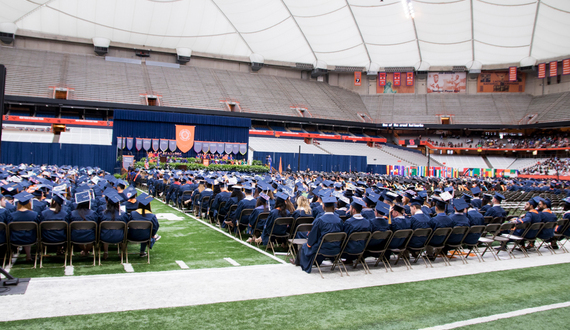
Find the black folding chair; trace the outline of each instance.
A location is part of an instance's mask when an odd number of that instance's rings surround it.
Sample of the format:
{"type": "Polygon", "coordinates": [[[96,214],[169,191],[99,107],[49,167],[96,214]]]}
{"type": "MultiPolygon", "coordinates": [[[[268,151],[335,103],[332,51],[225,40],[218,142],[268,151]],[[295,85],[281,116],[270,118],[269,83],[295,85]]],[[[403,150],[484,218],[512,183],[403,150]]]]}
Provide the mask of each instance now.
{"type": "Polygon", "coordinates": [[[554,254],[554,251],[551,246],[550,242],[554,236],[544,239],[543,239],[539,237],[538,236],[546,230],[550,230],[554,231],[555,227],[558,225],[558,221],[555,222],[550,222],[544,223],[544,224],[541,230],[537,236],[538,237],[536,238],[540,240],[540,246],[539,244],[536,248],[537,253],[539,253],[539,255],[543,255],[539,252],[540,249],[543,245],[548,249],[551,254],[554,254]],[[547,244],[545,246],[545,243],[549,243],[547,244]]]}
{"type": "MultiPolygon", "coordinates": [[[[314,220],[315,219],[311,216],[306,216],[308,217],[298,217],[294,222],[290,229],[290,231],[291,235],[293,235],[293,231],[295,231],[298,225],[303,224],[312,224],[314,220]]],[[[296,236],[292,236],[290,236],[293,238],[296,236]]]]}
{"type": "MultiPolygon", "coordinates": [[[[452,231],[452,228],[438,228],[433,231],[428,241],[426,249],[431,248],[434,253],[434,259],[439,255],[441,256],[446,266],[450,265],[449,261],[443,250],[446,244],[448,238],[452,231]],[[443,237],[443,241],[440,243],[434,243],[433,241],[435,237],[439,238],[443,237]]],[[[428,262],[433,269],[433,266],[430,259],[428,257],[428,262]]]]}
{"type": "Polygon", "coordinates": [[[406,266],[408,270],[412,268],[408,258],[403,254],[406,252],[408,244],[411,238],[413,233],[413,229],[401,229],[403,230],[398,230],[394,233],[392,237],[392,241],[395,239],[404,239],[404,243],[399,246],[400,247],[394,248],[388,248],[388,250],[392,252],[397,254],[397,258],[395,264],[396,265],[400,259],[403,259],[406,266]]]}
{"type": "Polygon", "coordinates": [[[97,244],[97,223],[93,221],[74,221],[69,224],[69,232],[68,236],[71,247],[70,248],[70,266],[72,266],[73,252],[74,248],[74,244],[82,244],[84,245],[93,244],[92,250],[93,256],[93,266],[97,265],[96,264],[96,253],[95,247],[97,244]],[[73,238],[73,232],[78,230],[90,230],[94,231],[94,239],[89,241],[75,241],[73,238]]]}
{"type": "Polygon", "coordinates": [[[241,212],[240,216],[237,218],[236,223],[236,231],[240,239],[241,241],[242,239],[242,231],[247,228],[247,220],[253,211],[255,209],[243,209],[241,212]]]}
{"type": "Polygon", "coordinates": [[[187,190],[185,191],[183,191],[180,198],[180,208],[184,213],[188,213],[191,208],[192,205],[190,205],[191,203],[186,204],[185,202],[192,199],[192,195],[193,191],[187,190]]]}
{"type": "MultiPolygon", "coordinates": [[[[525,240],[534,241],[544,224],[544,223],[540,222],[531,224],[525,223],[520,224],[522,229],[524,225],[525,230],[521,236],[517,236],[513,234],[503,234],[500,236],[505,237],[514,242],[513,247],[509,251],[510,255],[514,258],[516,258],[513,252],[518,247],[523,253],[524,257],[529,257],[528,251],[524,245],[525,240]],[[530,233],[533,232],[533,234],[530,233]]],[[[542,254],[538,251],[536,252],[540,255],[542,254]]],[[[517,229],[520,227],[517,225],[517,229]]]]}
{"type": "Polygon", "coordinates": [[[98,248],[99,260],[99,265],[101,265],[101,245],[103,244],[118,245],[120,253],[121,260],[121,264],[123,264],[123,251],[125,247],[127,232],[127,224],[122,221],[102,221],[99,225],[99,244],[98,248]],[[101,232],[104,230],[118,230],[116,231],[122,230],[124,236],[119,240],[115,241],[111,240],[106,240],[101,237],[101,232]]]}
{"type": "MultiPolygon", "coordinates": [[[[363,266],[365,273],[371,273],[367,265],[362,259],[364,253],[367,245],[371,236],[371,232],[367,231],[357,232],[352,233],[345,241],[341,250],[339,258],[339,262],[342,263],[346,271],[344,263],[341,258],[351,257],[355,257],[354,260],[355,260],[354,267],[355,269],[360,262],[363,266]],[[359,251],[351,252],[352,253],[346,252],[346,248],[347,248],[350,242],[364,242],[363,248],[359,251]]],[[[346,276],[349,276],[348,271],[346,276]]]]}
{"type": "MultiPolygon", "coordinates": [[[[558,242],[562,242],[563,239],[565,241],[558,247],[564,252],[562,253],[567,253],[568,251],[564,246],[568,240],[569,237],[565,235],[564,234],[570,226],[570,221],[567,219],[560,219],[559,221],[558,219],[558,224],[554,237],[558,242]]],[[[553,249],[554,253],[556,253],[557,252],[553,249]]]]}
{"type": "Polygon", "coordinates": [[[9,240],[9,236],[8,229],[7,225],[1,221],[0,226],[0,247],[6,245],[6,249],[3,258],[3,263],[2,268],[5,268],[5,263],[8,255],[9,243],[8,245],[9,240]]]}
{"type": "MultiPolygon", "coordinates": [[[[233,204],[228,211],[228,213],[226,215],[229,217],[230,214],[234,212],[237,208],[237,204],[233,204]]],[[[234,227],[233,224],[234,226],[233,221],[231,226],[227,224],[226,224],[228,232],[229,233],[231,234],[234,227]]],[[[221,228],[221,224],[220,222],[220,226],[221,228]]]]}
{"type": "Polygon", "coordinates": [[[287,226],[289,227],[293,225],[294,219],[293,217],[283,217],[275,219],[275,220],[272,227],[270,232],[269,233],[269,240],[265,250],[266,252],[270,246],[274,255],[276,254],[275,253],[273,241],[276,240],[275,241],[280,238],[285,240],[286,242],[289,238],[290,233],[287,229],[284,234],[275,234],[274,231],[277,226],[287,226]]]}
{"type": "MultiPolygon", "coordinates": [[[[332,271],[338,262],[342,248],[342,244],[346,238],[346,232],[336,232],[332,233],[325,234],[322,238],[315,255],[313,262],[314,265],[316,265],[322,278],[324,279],[324,277],[317,261],[318,256],[322,256],[326,259],[330,259],[334,261],[331,267],[332,271]],[[339,247],[338,252],[331,254],[327,254],[321,253],[321,248],[324,243],[335,243],[337,242],[339,243],[339,247]]],[[[341,277],[343,277],[342,270],[339,265],[340,274],[341,272],[341,277]]],[[[346,273],[347,271],[345,266],[346,273]]]]}
{"type": "MultiPolygon", "coordinates": [[[[28,246],[39,245],[38,230],[38,226],[36,222],[28,221],[23,221],[21,222],[12,222],[8,224],[8,231],[10,236],[9,243],[10,254],[9,255],[9,268],[12,264],[13,247],[20,246],[24,247],[28,246]],[[27,241],[22,241],[16,238],[14,234],[21,231],[21,232],[25,232],[30,231],[34,234],[34,239],[27,241]]],[[[36,268],[37,262],[37,255],[39,248],[37,248],[36,253],[34,259],[34,269],[36,268]]]]}
{"type": "Polygon", "coordinates": [[[363,256],[364,259],[366,255],[376,257],[375,267],[382,261],[387,273],[388,271],[388,266],[393,273],[393,271],[389,262],[385,257],[385,254],[391,241],[393,232],[389,230],[385,231],[376,231],[372,233],[367,247],[363,256]],[[372,246],[370,245],[373,243],[375,243],[379,241],[381,242],[372,246]]]}
{"type": "MultiPolygon", "coordinates": [[[[266,220],[268,217],[270,213],[268,212],[263,212],[259,214],[258,215],[254,224],[251,231],[252,232],[251,237],[257,237],[256,234],[256,232],[260,232],[264,229],[258,229],[257,226],[260,220],[266,220]]],[[[254,239],[253,240],[252,238],[251,243],[254,243],[254,239]]]]}
{"type": "Polygon", "coordinates": [[[198,213],[198,218],[202,218],[206,216],[208,213],[211,196],[206,196],[202,198],[203,199],[199,202],[198,213]],[[205,207],[204,209],[204,205],[208,205],[205,207]],[[205,214],[204,212],[205,210],[205,214]]]}
{"type": "Polygon", "coordinates": [[[425,255],[425,250],[427,247],[428,239],[431,234],[432,230],[431,228],[417,228],[419,229],[415,229],[410,240],[410,241],[414,238],[420,238],[424,237],[426,238],[423,245],[419,247],[412,247],[408,245],[408,250],[416,255],[414,262],[414,263],[418,263],[417,262],[420,257],[424,262],[427,269],[428,265],[428,264],[426,260],[427,258],[425,255]]]}
{"type": "Polygon", "coordinates": [[[43,259],[44,255],[47,255],[47,246],[64,246],[64,267],[66,267],[69,241],[68,236],[68,223],[65,221],[45,221],[40,223],[39,229],[40,233],[40,268],[43,268],[43,259]],[[64,238],[58,241],[53,241],[49,240],[44,236],[46,231],[63,231],[64,235],[64,238]]]}
{"type": "MultiPolygon", "coordinates": [[[[464,256],[463,257],[462,245],[464,240],[468,233],[470,228],[466,226],[456,226],[458,227],[453,227],[452,231],[450,234],[450,238],[452,234],[453,235],[462,235],[461,239],[458,243],[452,244],[446,242],[446,248],[448,249],[452,249],[452,255],[447,259],[450,259],[454,257],[456,253],[459,255],[461,260],[463,264],[467,263],[464,256]]],[[[449,241],[449,237],[448,240],[446,241],[449,241]]]]}
{"type": "Polygon", "coordinates": [[[288,255],[291,255],[294,259],[296,256],[296,254],[298,250],[298,247],[301,246],[307,242],[307,238],[296,238],[298,232],[307,232],[311,230],[313,225],[312,223],[303,223],[298,225],[297,225],[294,231],[292,236],[288,239],[288,255]]]}
{"type": "Polygon", "coordinates": [[[127,240],[125,245],[126,263],[129,264],[128,257],[128,243],[141,244],[146,243],[148,251],[147,256],[147,263],[150,264],[150,248],[152,237],[152,231],[153,227],[152,222],[148,221],[140,220],[132,220],[127,223],[127,240]],[[130,229],[135,230],[149,230],[149,238],[142,240],[136,240],[129,237],[128,233],[130,229]]]}
{"type": "MultiPolygon", "coordinates": [[[[484,230],[485,230],[486,226],[482,225],[479,225],[475,226],[471,226],[464,240],[463,245],[467,248],[469,249],[465,256],[466,259],[471,253],[472,252],[474,252],[479,262],[484,262],[483,258],[481,256],[480,250],[478,249],[479,241],[484,230]],[[479,235],[479,236],[475,242],[476,243],[471,243],[465,242],[470,236],[471,235],[479,235]]],[[[465,261],[467,264],[467,259],[465,261]]]]}

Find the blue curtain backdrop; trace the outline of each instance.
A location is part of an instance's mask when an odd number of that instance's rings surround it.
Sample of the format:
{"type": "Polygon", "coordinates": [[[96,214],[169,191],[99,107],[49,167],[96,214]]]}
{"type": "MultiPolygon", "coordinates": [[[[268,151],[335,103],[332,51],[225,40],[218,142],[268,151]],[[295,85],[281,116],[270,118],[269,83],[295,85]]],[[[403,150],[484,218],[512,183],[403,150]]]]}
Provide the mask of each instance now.
{"type": "Polygon", "coordinates": [[[386,165],[368,165],[367,168],[366,172],[380,174],[380,175],[387,174],[387,170],[386,165]]]}
{"type": "Polygon", "coordinates": [[[17,164],[22,163],[43,165],[44,164],[51,165],[55,164],[60,165],[82,166],[86,167],[89,166],[93,167],[97,166],[109,172],[113,172],[116,159],[116,146],[85,145],[73,144],[44,143],[10,142],[2,141],[2,163],[17,164]]]}
{"type": "Polygon", "coordinates": [[[366,156],[333,155],[325,154],[305,154],[301,153],[300,157],[300,170],[298,166],[299,154],[295,153],[265,152],[254,152],[253,160],[259,160],[266,164],[266,158],[269,154],[272,159],[272,165],[275,169],[279,169],[279,161],[281,157],[282,169],[284,172],[289,164],[292,171],[304,171],[308,169],[315,171],[350,171],[348,170],[364,172],[367,167],[367,160],[366,156]]]}
{"type": "MultiPolygon", "coordinates": [[[[114,111],[113,147],[117,148],[117,137],[147,138],[158,139],[176,139],[176,124],[183,125],[195,125],[195,141],[222,142],[237,143],[248,143],[249,137],[249,129],[251,125],[251,119],[233,117],[211,116],[189,114],[146,111],[123,110],[118,109],[114,111]]],[[[147,157],[144,148],[137,152],[134,142],[133,147],[130,151],[123,149],[123,154],[127,155],[132,154],[138,160],[143,157],[147,157]]],[[[194,157],[196,154],[192,148],[188,153],[182,155],[184,157],[194,157]]],[[[238,153],[234,158],[241,159],[247,157],[238,153]]]]}

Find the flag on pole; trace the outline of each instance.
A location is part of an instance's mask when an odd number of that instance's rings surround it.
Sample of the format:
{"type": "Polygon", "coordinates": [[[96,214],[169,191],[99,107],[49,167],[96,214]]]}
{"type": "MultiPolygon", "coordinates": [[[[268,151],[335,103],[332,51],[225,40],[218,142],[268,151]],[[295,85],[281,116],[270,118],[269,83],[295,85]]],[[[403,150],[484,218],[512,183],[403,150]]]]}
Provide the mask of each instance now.
{"type": "Polygon", "coordinates": [[[282,160],[280,156],[279,168],[279,172],[281,175],[282,171],[282,160]]]}

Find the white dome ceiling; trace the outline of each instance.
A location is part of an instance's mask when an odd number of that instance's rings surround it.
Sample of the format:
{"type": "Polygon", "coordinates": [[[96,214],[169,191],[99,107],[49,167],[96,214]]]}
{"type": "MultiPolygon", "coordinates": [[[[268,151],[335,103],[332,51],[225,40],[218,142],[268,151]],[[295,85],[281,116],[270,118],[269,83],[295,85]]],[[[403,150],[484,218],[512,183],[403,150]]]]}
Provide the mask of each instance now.
{"type": "Polygon", "coordinates": [[[19,33],[42,34],[90,39],[105,38],[114,43],[128,44],[145,48],[189,49],[193,52],[249,58],[254,53],[269,61],[280,61],[311,64],[324,61],[327,65],[369,67],[371,62],[381,67],[405,66],[412,67],[421,62],[434,66],[462,66],[473,62],[488,65],[516,63],[532,56],[537,62],[570,55],[570,0],[309,0],[82,0],[0,0],[0,23],[15,23],[19,33]],[[414,11],[414,18],[407,18],[403,2],[411,1],[414,11]]]}

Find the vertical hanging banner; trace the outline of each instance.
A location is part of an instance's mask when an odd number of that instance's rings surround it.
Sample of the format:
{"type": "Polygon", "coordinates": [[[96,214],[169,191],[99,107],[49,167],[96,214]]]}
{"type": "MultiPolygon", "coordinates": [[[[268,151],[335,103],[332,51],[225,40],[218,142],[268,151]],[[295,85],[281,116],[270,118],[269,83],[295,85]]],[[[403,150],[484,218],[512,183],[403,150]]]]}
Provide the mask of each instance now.
{"type": "Polygon", "coordinates": [[[549,72],[549,77],[553,77],[557,76],[557,65],[558,65],[557,61],[553,61],[548,65],[550,65],[549,72]]]}
{"type": "Polygon", "coordinates": [[[538,79],[544,79],[546,76],[546,63],[542,63],[538,64],[538,79]]]}
{"type": "Polygon", "coordinates": [[[386,84],[386,73],[384,72],[380,73],[378,73],[378,86],[385,86],[386,84]]]}
{"type": "Polygon", "coordinates": [[[406,86],[413,86],[414,84],[414,73],[412,72],[406,72],[406,86]]]}
{"type": "Polygon", "coordinates": [[[400,72],[397,72],[393,73],[393,76],[394,86],[400,86],[401,84],[401,74],[400,72]]]}
{"type": "Polygon", "coordinates": [[[168,148],[171,152],[175,152],[177,148],[177,141],[175,140],[168,140],[168,148]]]}
{"type": "Polygon", "coordinates": [[[169,140],[165,139],[160,139],[160,151],[161,149],[164,153],[167,149],[168,151],[169,144],[169,140]]]}
{"type": "Polygon", "coordinates": [[[143,139],[141,138],[136,138],[136,144],[135,142],[136,150],[139,151],[142,149],[143,143],[143,139]]]}
{"type": "Polygon", "coordinates": [[[133,166],[134,162],[134,156],[132,155],[123,155],[123,168],[126,170],[133,166]]]}
{"type": "Polygon", "coordinates": [[[210,145],[210,151],[212,154],[217,152],[217,143],[215,142],[211,142],[209,143],[210,145]]]}
{"type": "Polygon", "coordinates": [[[202,152],[206,153],[209,152],[210,144],[209,142],[202,142],[202,152]]]}
{"type": "Polygon", "coordinates": [[[126,138],[126,146],[128,150],[131,150],[133,146],[133,138],[126,138]]]}
{"type": "Polygon", "coordinates": [[[143,147],[145,151],[146,151],[150,150],[152,142],[151,139],[143,139],[143,147]]]}
{"type": "Polygon", "coordinates": [[[563,63],[562,68],[563,68],[562,73],[563,75],[567,75],[570,74],[570,59],[566,59],[561,63],[563,63]]]}
{"type": "Polygon", "coordinates": [[[232,153],[233,151],[233,154],[237,154],[239,151],[240,145],[239,143],[235,143],[231,146],[233,147],[232,153]]]}
{"type": "Polygon", "coordinates": [[[176,141],[178,149],[180,149],[182,153],[186,153],[191,149],[194,144],[195,126],[176,125],[176,141]]]}
{"type": "Polygon", "coordinates": [[[354,72],[354,85],[357,86],[361,86],[361,72],[354,72]]]}
{"type": "Polygon", "coordinates": [[[509,81],[512,82],[516,82],[517,80],[517,68],[516,66],[513,66],[509,67],[509,81]]]}
{"type": "Polygon", "coordinates": [[[232,144],[228,143],[225,143],[225,153],[227,154],[231,154],[233,150],[233,148],[232,144]]]}
{"type": "Polygon", "coordinates": [[[200,153],[202,150],[202,142],[198,141],[195,141],[194,146],[194,150],[196,153],[200,153]]]}
{"type": "Polygon", "coordinates": [[[243,143],[244,144],[239,144],[239,152],[243,155],[245,155],[247,151],[247,144],[243,143]]]}
{"type": "Polygon", "coordinates": [[[224,151],[224,143],[217,143],[217,152],[220,154],[224,153],[225,149],[224,151]]]}
{"type": "Polygon", "coordinates": [[[155,152],[159,151],[160,141],[159,139],[153,139],[152,142],[152,147],[155,152]]]}
{"type": "Polygon", "coordinates": [[[123,149],[124,147],[124,141],[122,137],[117,137],[117,148],[119,149],[123,149]]]}

